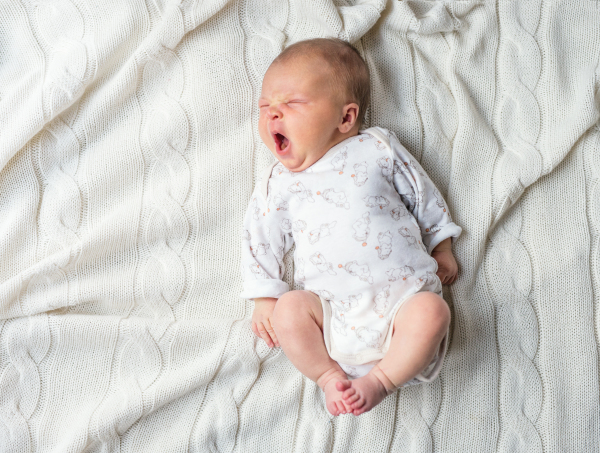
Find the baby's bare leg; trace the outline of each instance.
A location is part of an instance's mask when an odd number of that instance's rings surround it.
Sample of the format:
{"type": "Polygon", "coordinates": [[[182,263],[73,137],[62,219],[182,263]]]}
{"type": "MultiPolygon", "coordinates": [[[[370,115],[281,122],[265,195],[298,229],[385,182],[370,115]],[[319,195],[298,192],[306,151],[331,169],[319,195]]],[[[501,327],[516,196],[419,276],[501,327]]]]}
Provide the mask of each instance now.
{"type": "Polygon", "coordinates": [[[358,415],[371,409],[397,388],[413,378],[427,367],[433,359],[448,328],[450,321],[450,311],[445,301],[435,293],[429,292],[422,292],[415,295],[405,302],[396,314],[393,325],[393,332],[390,347],[383,359],[365,376],[355,380],[342,382],[336,386],[338,390],[344,390],[343,396],[345,403],[351,407],[354,415],[358,415]]]}
{"type": "Polygon", "coordinates": [[[353,411],[342,401],[342,392],[336,389],[336,383],[347,379],[346,375],[337,363],[328,354],[323,337],[323,312],[319,297],[310,291],[291,291],[278,298],[273,315],[274,322],[273,326],[280,344],[287,357],[298,370],[310,379],[316,382],[325,393],[327,408],[332,415],[339,415],[353,411]]]}

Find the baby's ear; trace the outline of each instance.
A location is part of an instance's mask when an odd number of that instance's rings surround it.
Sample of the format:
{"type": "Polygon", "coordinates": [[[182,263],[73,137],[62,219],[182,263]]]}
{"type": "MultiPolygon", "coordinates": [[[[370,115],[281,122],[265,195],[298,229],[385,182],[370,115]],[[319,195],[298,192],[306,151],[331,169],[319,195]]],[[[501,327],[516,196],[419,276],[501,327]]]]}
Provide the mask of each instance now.
{"type": "Polygon", "coordinates": [[[343,114],[342,121],[338,127],[341,133],[346,133],[350,131],[356,124],[359,112],[359,106],[355,103],[350,103],[343,106],[343,114]]]}

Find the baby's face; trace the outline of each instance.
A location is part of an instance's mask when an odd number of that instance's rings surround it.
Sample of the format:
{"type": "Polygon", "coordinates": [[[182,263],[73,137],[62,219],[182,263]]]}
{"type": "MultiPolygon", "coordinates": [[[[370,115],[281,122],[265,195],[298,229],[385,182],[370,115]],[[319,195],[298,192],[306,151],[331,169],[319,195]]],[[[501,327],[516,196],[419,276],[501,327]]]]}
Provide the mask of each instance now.
{"type": "Polygon", "coordinates": [[[310,62],[305,58],[299,57],[287,62],[274,64],[268,69],[263,80],[261,96],[259,102],[260,113],[259,122],[259,132],[262,140],[278,160],[291,171],[302,171],[317,161],[334,145],[341,141],[339,126],[344,116],[343,105],[331,88],[329,71],[321,61],[310,62]]]}

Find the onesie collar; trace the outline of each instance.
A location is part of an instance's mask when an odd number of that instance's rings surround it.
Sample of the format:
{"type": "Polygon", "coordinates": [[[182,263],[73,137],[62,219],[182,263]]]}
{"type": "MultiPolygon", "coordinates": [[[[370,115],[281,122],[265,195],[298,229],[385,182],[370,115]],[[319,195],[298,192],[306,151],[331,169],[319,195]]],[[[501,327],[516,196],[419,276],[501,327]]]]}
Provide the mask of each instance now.
{"type": "Polygon", "coordinates": [[[359,130],[359,134],[347,138],[330,148],[321,158],[305,169],[301,172],[305,172],[310,169],[322,162],[326,162],[331,156],[345,146],[349,142],[353,139],[362,135],[368,133],[367,130],[359,130]]]}

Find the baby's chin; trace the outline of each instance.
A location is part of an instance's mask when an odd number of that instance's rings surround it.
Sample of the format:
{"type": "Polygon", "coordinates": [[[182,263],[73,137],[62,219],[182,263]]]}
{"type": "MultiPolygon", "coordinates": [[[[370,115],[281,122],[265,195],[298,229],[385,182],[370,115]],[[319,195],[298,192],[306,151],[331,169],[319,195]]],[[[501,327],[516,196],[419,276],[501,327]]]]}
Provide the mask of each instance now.
{"type": "Polygon", "coordinates": [[[303,166],[302,164],[292,164],[291,162],[282,160],[283,159],[279,159],[279,161],[283,164],[285,168],[292,172],[300,172],[307,168],[308,168],[308,166],[304,167],[303,166]]]}
{"type": "Polygon", "coordinates": [[[310,166],[311,164],[304,159],[303,158],[299,158],[293,155],[277,155],[277,153],[273,153],[277,159],[281,162],[284,167],[290,171],[295,172],[299,172],[304,170],[310,166]]]}
{"type": "Polygon", "coordinates": [[[285,155],[278,155],[275,153],[273,153],[278,160],[289,170],[293,172],[300,172],[306,170],[320,160],[326,152],[326,150],[320,153],[311,153],[307,154],[303,153],[299,156],[293,152],[289,154],[285,155]]]}

